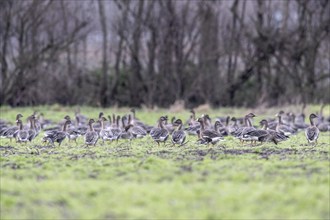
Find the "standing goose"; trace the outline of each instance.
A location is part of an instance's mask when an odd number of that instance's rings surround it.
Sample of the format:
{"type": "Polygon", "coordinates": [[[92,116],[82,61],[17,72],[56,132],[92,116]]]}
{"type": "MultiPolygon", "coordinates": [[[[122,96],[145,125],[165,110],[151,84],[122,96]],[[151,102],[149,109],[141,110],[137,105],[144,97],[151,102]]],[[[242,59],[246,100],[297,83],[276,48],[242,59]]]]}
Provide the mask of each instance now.
{"type": "Polygon", "coordinates": [[[295,134],[296,132],[295,130],[282,122],[282,116],[284,112],[282,111],[277,114],[276,113],[276,117],[278,117],[278,121],[276,125],[276,131],[282,133],[287,136],[289,136],[295,134]]]}
{"type": "Polygon", "coordinates": [[[113,136],[110,136],[110,140],[112,141],[114,140],[118,141],[119,138],[122,132],[122,131],[119,126],[120,119],[121,119],[120,115],[117,116],[117,119],[114,114],[113,117],[113,123],[110,129],[111,133],[109,134],[113,136]]]}
{"type": "Polygon", "coordinates": [[[132,108],[131,111],[132,115],[131,120],[131,125],[132,123],[135,127],[139,127],[146,131],[147,133],[151,131],[150,130],[154,127],[149,125],[148,125],[140,121],[136,116],[136,112],[134,108],[132,108]]]}
{"type": "Polygon", "coordinates": [[[128,127],[128,132],[130,132],[132,134],[133,138],[142,138],[146,136],[147,134],[146,130],[142,127],[137,124],[135,120],[134,122],[134,117],[133,115],[133,119],[130,114],[128,117],[129,117],[128,122],[129,120],[129,125],[132,125],[128,127]]]}
{"type": "Polygon", "coordinates": [[[88,146],[92,145],[95,146],[97,142],[99,137],[97,132],[94,130],[93,123],[95,123],[94,119],[90,119],[88,123],[89,127],[89,131],[87,133],[86,131],[85,138],[85,144],[88,146]]]}
{"type": "Polygon", "coordinates": [[[157,142],[158,145],[158,147],[160,142],[164,142],[165,143],[169,135],[169,133],[167,129],[165,129],[164,124],[164,123],[167,119],[166,117],[162,116],[161,116],[158,122],[158,127],[154,128],[150,131],[150,134],[153,140],[157,142]]]}
{"type": "Polygon", "coordinates": [[[106,140],[110,140],[110,138],[112,135],[110,130],[106,130],[104,124],[106,120],[107,122],[107,119],[106,118],[102,116],[99,120],[99,121],[101,124],[101,128],[99,134],[99,136],[102,140],[104,145],[104,141],[106,140]]]}
{"type": "Polygon", "coordinates": [[[319,114],[317,124],[316,122],[316,127],[318,128],[320,132],[326,132],[330,130],[330,123],[325,120],[323,114],[323,110],[326,105],[324,103],[321,107],[319,114]]]}
{"type": "Polygon", "coordinates": [[[317,144],[317,141],[319,134],[320,131],[319,130],[315,125],[313,119],[317,118],[317,116],[316,115],[312,113],[309,118],[310,120],[310,125],[305,131],[305,135],[308,142],[309,143],[313,143],[317,144]]]}
{"type": "Polygon", "coordinates": [[[186,137],[186,135],[184,131],[182,130],[182,126],[183,124],[181,119],[177,119],[174,123],[177,127],[177,128],[172,134],[172,142],[175,146],[175,144],[183,145],[185,141],[186,137]]]}
{"type": "MultiPolygon", "coordinates": [[[[12,138],[16,138],[17,130],[18,132],[19,128],[18,126],[13,126],[8,128],[7,128],[3,131],[2,136],[10,139],[11,142],[12,140],[12,138]]],[[[16,124],[18,120],[23,117],[23,115],[19,113],[19,114],[16,115],[16,124]]]]}
{"type": "Polygon", "coordinates": [[[278,132],[274,130],[268,129],[268,121],[264,119],[260,121],[261,126],[262,124],[262,129],[267,131],[269,134],[268,136],[260,137],[259,140],[260,141],[274,142],[276,144],[279,142],[287,140],[289,137],[285,135],[282,133],[278,132]]]}
{"type": "Polygon", "coordinates": [[[36,120],[34,115],[33,115],[29,117],[30,125],[30,129],[28,130],[29,136],[28,140],[31,142],[38,134],[37,130],[35,126],[35,120],[36,120]]]}
{"type": "Polygon", "coordinates": [[[132,134],[134,138],[142,138],[146,136],[147,134],[147,133],[143,128],[138,126],[134,126],[132,123],[131,126],[130,126],[128,131],[132,134]]]}
{"type": "Polygon", "coordinates": [[[295,114],[291,112],[290,115],[291,116],[290,127],[291,127],[296,130],[298,131],[301,130],[305,130],[309,125],[304,122],[300,120],[296,120],[296,116],[295,114]]]}
{"type": "Polygon", "coordinates": [[[205,129],[205,122],[204,118],[199,118],[198,121],[200,123],[201,127],[200,133],[200,137],[206,141],[208,143],[212,143],[213,145],[220,141],[221,140],[223,140],[223,136],[219,133],[220,122],[218,121],[216,121],[214,126],[215,128],[215,130],[211,129],[205,129]]]}
{"type": "Polygon", "coordinates": [[[53,130],[49,132],[45,133],[45,137],[43,139],[44,142],[48,141],[54,146],[55,146],[55,142],[59,143],[59,147],[60,146],[62,142],[66,137],[68,135],[67,132],[67,126],[72,123],[71,122],[67,117],[66,120],[63,126],[63,127],[62,131],[54,130],[53,130]]]}
{"type": "Polygon", "coordinates": [[[244,118],[244,122],[246,126],[240,127],[234,134],[241,142],[248,141],[252,141],[247,138],[244,137],[245,134],[254,130],[256,129],[252,126],[252,124],[251,119],[255,117],[256,117],[256,115],[252,113],[248,113],[244,118]]]}
{"type": "Polygon", "coordinates": [[[195,111],[193,110],[189,111],[192,113],[188,121],[187,122],[187,123],[189,127],[188,127],[184,129],[188,134],[189,135],[195,135],[199,134],[196,132],[200,130],[200,123],[196,120],[195,115],[195,111]]]}
{"type": "Polygon", "coordinates": [[[232,120],[234,124],[230,126],[228,126],[228,130],[230,135],[234,135],[234,134],[239,128],[237,124],[237,120],[236,117],[232,117],[231,120],[231,122],[232,120]]]}
{"type": "Polygon", "coordinates": [[[263,120],[259,123],[263,126],[262,129],[257,129],[247,132],[244,134],[244,138],[253,142],[256,143],[257,141],[262,142],[274,142],[277,146],[277,144],[279,141],[277,135],[280,137],[283,136],[285,136],[280,133],[275,132],[277,131],[271,130],[267,130],[268,124],[267,120],[263,120]]]}
{"type": "Polygon", "coordinates": [[[23,124],[21,120],[19,120],[21,119],[17,120],[17,125],[19,128],[19,129],[16,134],[16,138],[17,142],[19,142],[20,143],[29,141],[29,132],[27,130],[23,130],[23,124]]]}

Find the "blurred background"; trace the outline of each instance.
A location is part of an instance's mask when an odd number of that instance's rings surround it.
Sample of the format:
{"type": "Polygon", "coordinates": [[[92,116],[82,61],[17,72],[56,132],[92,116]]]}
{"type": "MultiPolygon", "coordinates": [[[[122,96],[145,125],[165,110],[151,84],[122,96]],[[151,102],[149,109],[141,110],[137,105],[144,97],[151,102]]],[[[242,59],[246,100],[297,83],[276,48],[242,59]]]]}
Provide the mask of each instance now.
{"type": "Polygon", "coordinates": [[[179,101],[189,108],[206,103],[212,106],[241,106],[246,107],[329,102],[330,98],[330,44],[329,40],[330,20],[330,4],[328,0],[274,0],[270,1],[260,0],[199,1],[181,0],[127,1],[123,0],[111,1],[26,0],[22,1],[0,0],[0,57],[1,61],[0,94],[0,104],[15,106],[53,104],[57,103],[65,105],[126,106],[167,107],[179,101]]]}

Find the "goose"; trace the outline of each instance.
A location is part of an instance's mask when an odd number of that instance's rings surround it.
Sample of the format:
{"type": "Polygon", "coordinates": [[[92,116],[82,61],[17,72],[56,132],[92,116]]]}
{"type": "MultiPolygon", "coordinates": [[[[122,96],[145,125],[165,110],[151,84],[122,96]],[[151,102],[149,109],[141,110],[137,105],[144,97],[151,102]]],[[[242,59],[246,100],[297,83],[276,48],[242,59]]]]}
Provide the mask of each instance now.
{"type": "Polygon", "coordinates": [[[186,134],[185,133],[182,129],[183,124],[181,119],[178,119],[173,122],[173,124],[178,127],[177,128],[172,134],[172,138],[171,138],[173,145],[177,144],[181,145],[184,144],[186,138],[186,134]]]}
{"type": "Polygon", "coordinates": [[[323,110],[326,105],[324,104],[322,104],[318,118],[318,122],[316,123],[316,127],[318,128],[320,132],[328,132],[326,131],[330,130],[330,123],[324,120],[323,111],[323,110]]]}
{"type": "Polygon", "coordinates": [[[133,137],[131,133],[130,131],[129,133],[129,129],[134,125],[130,124],[130,117],[122,116],[124,117],[121,117],[122,124],[122,128],[119,136],[120,139],[127,139],[131,140],[133,137]]]}
{"type": "MultiPolygon", "coordinates": [[[[18,132],[19,128],[18,126],[11,126],[13,127],[6,128],[2,133],[2,137],[9,138],[11,143],[12,139],[12,138],[16,138],[17,130],[18,132]]],[[[16,124],[18,120],[24,116],[20,113],[16,115],[16,124]]]]}
{"type": "Polygon", "coordinates": [[[17,142],[19,142],[20,143],[29,141],[29,132],[27,130],[23,130],[23,124],[21,120],[19,120],[21,119],[17,120],[17,125],[19,128],[18,132],[17,130],[16,133],[16,138],[17,142]]]}
{"type": "Polygon", "coordinates": [[[37,118],[35,116],[35,120],[36,119],[38,119],[38,120],[40,124],[40,128],[43,129],[50,126],[50,125],[54,123],[50,120],[46,119],[45,120],[44,114],[41,112],[38,116],[37,118]]]}
{"type": "Polygon", "coordinates": [[[205,130],[206,129],[212,129],[213,125],[212,126],[212,121],[209,115],[207,114],[203,115],[202,116],[205,130]]]}
{"type": "Polygon", "coordinates": [[[109,130],[110,130],[109,135],[109,139],[110,141],[114,141],[114,140],[118,141],[119,137],[120,138],[122,131],[119,127],[119,123],[121,118],[118,114],[117,119],[115,115],[113,115],[113,119],[112,124],[109,130]]]}
{"type": "Polygon", "coordinates": [[[297,131],[301,130],[305,130],[308,126],[308,125],[304,123],[305,122],[298,120],[297,122],[295,114],[291,112],[290,115],[291,118],[290,123],[290,127],[297,131]]]}
{"type": "Polygon", "coordinates": [[[142,138],[146,136],[147,134],[147,133],[143,128],[139,126],[134,126],[133,124],[129,124],[131,125],[128,129],[128,131],[132,134],[134,138],[142,138]]]}
{"type": "Polygon", "coordinates": [[[237,124],[237,120],[236,117],[232,117],[231,120],[231,122],[232,120],[234,124],[230,126],[228,126],[228,131],[230,135],[233,135],[238,129],[239,128],[237,124]]]}
{"type": "Polygon", "coordinates": [[[219,120],[217,121],[219,121],[219,125],[218,130],[219,128],[219,133],[223,136],[228,136],[230,132],[229,131],[228,126],[230,118],[231,117],[227,116],[225,121],[226,125],[222,125],[224,124],[219,120]]]}
{"type": "Polygon", "coordinates": [[[154,127],[149,125],[148,125],[139,120],[136,116],[136,112],[134,108],[132,108],[131,111],[132,114],[131,119],[131,125],[132,123],[135,127],[139,127],[141,128],[147,132],[151,132],[149,131],[154,127]]]}
{"type": "MultiPolygon", "coordinates": [[[[147,135],[147,131],[141,126],[139,126],[139,124],[141,125],[145,125],[142,123],[136,123],[136,119],[135,121],[134,118],[135,116],[132,117],[131,115],[127,116],[129,117],[128,120],[130,125],[131,125],[128,129],[128,131],[132,134],[133,138],[142,138],[146,136],[147,135]]],[[[135,110],[134,111],[135,113],[135,110]]]]}
{"type": "Polygon", "coordinates": [[[158,127],[154,128],[150,131],[150,135],[154,141],[156,141],[158,145],[158,147],[160,142],[161,142],[165,143],[168,138],[169,134],[168,130],[164,127],[164,122],[168,119],[164,116],[161,116],[159,120],[158,121],[158,127]]]}
{"type": "Polygon", "coordinates": [[[30,142],[38,135],[38,131],[35,126],[35,121],[36,119],[34,115],[33,115],[29,117],[30,127],[30,129],[28,131],[29,135],[28,139],[30,142]]]}
{"type": "Polygon", "coordinates": [[[43,139],[44,142],[49,142],[54,146],[56,145],[54,144],[56,141],[59,145],[60,146],[62,142],[67,136],[67,127],[70,123],[71,125],[71,121],[66,117],[67,118],[63,126],[63,127],[62,131],[55,130],[51,131],[45,133],[45,137],[43,139]]]}
{"type": "Polygon", "coordinates": [[[208,142],[204,139],[201,137],[201,130],[197,130],[197,134],[198,140],[197,139],[196,144],[202,145],[203,144],[208,144],[208,142]]]}
{"type": "Polygon", "coordinates": [[[313,143],[317,144],[317,141],[319,134],[320,131],[319,130],[315,125],[313,120],[318,116],[313,113],[312,113],[309,118],[310,120],[310,125],[305,131],[305,135],[308,142],[309,143],[313,143]]]}
{"type": "Polygon", "coordinates": [[[277,132],[280,132],[287,136],[289,136],[294,134],[297,132],[294,129],[283,123],[282,124],[282,119],[283,111],[282,111],[277,114],[276,113],[276,117],[278,117],[278,121],[275,129],[277,132]]]}
{"type": "Polygon", "coordinates": [[[101,116],[101,119],[100,117],[99,121],[101,124],[101,128],[99,134],[99,136],[102,140],[104,145],[104,141],[106,140],[110,140],[110,139],[113,135],[111,134],[111,130],[106,130],[104,124],[107,120],[105,117],[101,116]]]}
{"type": "Polygon", "coordinates": [[[94,130],[93,123],[95,123],[95,120],[93,119],[89,119],[88,126],[89,126],[89,130],[90,131],[86,132],[85,137],[85,142],[86,146],[90,146],[91,145],[95,146],[97,142],[99,137],[98,133],[94,130]]]}
{"type": "Polygon", "coordinates": [[[259,141],[266,141],[271,142],[271,141],[275,143],[276,145],[279,142],[287,140],[290,137],[285,135],[284,134],[268,128],[268,121],[264,119],[260,121],[260,123],[262,127],[262,129],[267,131],[270,135],[270,136],[261,137],[259,141]]]}
{"type": "Polygon", "coordinates": [[[216,121],[214,127],[216,128],[214,129],[205,129],[205,121],[203,117],[202,117],[198,119],[198,123],[199,122],[201,126],[200,133],[200,137],[203,139],[208,143],[212,143],[213,145],[220,141],[221,140],[223,140],[223,136],[219,133],[219,129],[220,123],[219,121],[216,121]]]}
{"type": "Polygon", "coordinates": [[[248,113],[244,118],[244,120],[245,126],[238,128],[235,133],[233,133],[235,137],[236,137],[242,142],[246,141],[246,140],[250,141],[248,139],[244,138],[244,134],[251,131],[255,130],[255,129],[252,125],[251,119],[255,117],[256,117],[256,115],[252,113],[248,113]]]}
{"type": "MultiPolygon", "coordinates": [[[[276,131],[271,130],[267,130],[268,123],[267,120],[263,120],[259,123],[263,126],[262,129],[257,129],[249,131],[244,134],[243,133],[243,138],[247,140],[251,141],[255,143],[258,141],[259,142],[274,142],[277,146],[278,141],[276,137],[277,133],[276,131]]],[[[281,135],[280,133],[277,134],[281,135]]]]}

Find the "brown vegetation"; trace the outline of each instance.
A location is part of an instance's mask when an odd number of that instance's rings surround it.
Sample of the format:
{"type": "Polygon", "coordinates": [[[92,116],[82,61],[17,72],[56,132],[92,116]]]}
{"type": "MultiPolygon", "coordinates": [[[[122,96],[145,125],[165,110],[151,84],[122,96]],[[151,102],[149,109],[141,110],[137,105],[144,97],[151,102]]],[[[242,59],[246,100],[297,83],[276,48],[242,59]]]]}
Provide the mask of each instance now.
{"type": "Polygon", "coordinates": [[[253,1],[240,0],[224,1],[176,1],[170,0],[142,1],[34,1],[30,0],[22,1],[2,0],[0,4],[0,57],[1,61],[0,92],[0,104],[19,105],[47,104],[56,103],[71,105],[76,104],[86,104],[106,106],[114,105],[127,106],[168,107],[177,100],[183,100],[187,108],[207,103],[217,106],[254,106],[260,104],[268,106],[282,104],[328,102],[330,93],[329,54],[330,4],[328,0],[265,1],[261,0],[253,1]]]}

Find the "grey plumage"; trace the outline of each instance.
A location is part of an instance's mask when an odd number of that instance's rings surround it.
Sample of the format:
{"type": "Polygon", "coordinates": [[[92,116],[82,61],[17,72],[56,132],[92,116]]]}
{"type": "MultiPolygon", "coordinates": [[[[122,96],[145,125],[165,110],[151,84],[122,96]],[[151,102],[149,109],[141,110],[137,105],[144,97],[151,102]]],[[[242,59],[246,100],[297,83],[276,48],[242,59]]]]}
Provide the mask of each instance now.
{"type": "Polygon", "coordinates": [[[177,144],[181,145],[184,144],[184,143],[186,139],[186,134],[182,129],[182,121],[181,119],[177,119],[174,123],[175,126],[177,126],[177,130],[175,130],[172,134],[172,142],[173,144],[177,144]]]}
{"type": "Polygon", "coordinates": [[[168,130],[165,129],[163,124],[166,119],[163,115],[162,117],[160,117],[157,128],[153,128],[150,132],[150,135],[154,141],[156,141],[159,146],[160,141],[161,142],[166,142],[166,141],[168,138],[169,134],[168,130]]]}
{"type": "Polygon", "coordinates": [[[85,138],[85,144],[88,146],[93,145],[95,146],[97,142],[99,137],[98,133],[94,130],[93,125],[94,121],[95,123],[94,119],[90,119],[88,124],[89,124],[90,129],[87,133],[86,131],[85,138]]]}
{"type": "Polygon", "coordinates": [[[317,117],[315,114],[311,114],[309,118],[310,120],[310,126],[305,130],[305,134],[306,138],[309,143],[317,143],[317,140],[320,132],[318,128],[315,125],[313,121],[314,118],[318,118],[317,117]]]}

